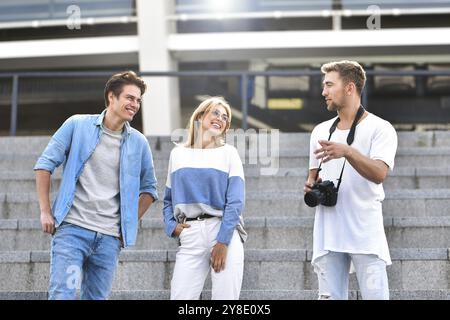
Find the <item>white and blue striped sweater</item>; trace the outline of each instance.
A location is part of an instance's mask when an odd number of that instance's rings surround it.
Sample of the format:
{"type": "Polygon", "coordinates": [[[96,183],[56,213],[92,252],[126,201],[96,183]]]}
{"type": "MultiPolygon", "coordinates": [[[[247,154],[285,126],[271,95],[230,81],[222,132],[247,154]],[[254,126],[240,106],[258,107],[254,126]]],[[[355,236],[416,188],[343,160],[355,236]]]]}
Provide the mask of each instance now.
{"type": "Polygon", "coordinates": [[[205,213],[216,216],[222,217],[222,223],[217,237],[217,241],[228,245],[236,227],[241,237],[242,241],[246,241],[247,235],[243,228],[242,212],[244,207],[245,197],[245,182],[242,163],[237,151],[233,146],[226,144],[220,147],[209,149],[195,149],[182,146],[175,147],[170,154],[169,166],[164,199],[164,207],[163,211],[165,226],[165,231],[168,236],[172,235],[177,223],[181,223],[184,217],[193,218],[205,213]]]}

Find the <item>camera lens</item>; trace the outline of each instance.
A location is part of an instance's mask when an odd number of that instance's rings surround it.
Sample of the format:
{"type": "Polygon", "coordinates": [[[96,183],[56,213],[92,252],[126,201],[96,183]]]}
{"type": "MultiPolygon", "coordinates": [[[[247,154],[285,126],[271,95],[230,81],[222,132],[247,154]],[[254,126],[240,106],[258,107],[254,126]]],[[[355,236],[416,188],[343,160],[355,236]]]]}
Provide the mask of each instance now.
{"type": "Polygon", "coordinates": [[[321,201],[321,199],[323,196],[323,194],[318,190],[312,190],[304,195],[304,200],[306,204],[310,207],[314,207],[318,205],[321,201]]]}

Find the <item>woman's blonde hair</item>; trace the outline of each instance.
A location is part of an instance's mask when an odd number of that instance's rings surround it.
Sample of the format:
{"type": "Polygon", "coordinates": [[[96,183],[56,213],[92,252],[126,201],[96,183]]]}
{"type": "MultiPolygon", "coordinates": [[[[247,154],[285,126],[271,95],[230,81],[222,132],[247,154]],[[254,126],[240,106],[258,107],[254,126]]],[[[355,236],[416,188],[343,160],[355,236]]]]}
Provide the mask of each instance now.
{"type": "Polygon", "coordinates": [[[231,108],[229,104],[223,97],[219,96],[214,96],[208,98],[202,102],[200,104],[195,110],[191,116],[188,126],[188,139],[185,145],[187,147],[193,147],[195,143],[196,135],[200,127],[201,129],[201,123],[199,123],[199,118],[206,114],[214,107],[218,106],[222,106],[226,111],[228,117],[228,121],[224,130],[220,136],[216,138],[216,145],[223,145],[225,142],[224,137],[226,133],[230,127],[232,115],[231,112],[231,108]]]}

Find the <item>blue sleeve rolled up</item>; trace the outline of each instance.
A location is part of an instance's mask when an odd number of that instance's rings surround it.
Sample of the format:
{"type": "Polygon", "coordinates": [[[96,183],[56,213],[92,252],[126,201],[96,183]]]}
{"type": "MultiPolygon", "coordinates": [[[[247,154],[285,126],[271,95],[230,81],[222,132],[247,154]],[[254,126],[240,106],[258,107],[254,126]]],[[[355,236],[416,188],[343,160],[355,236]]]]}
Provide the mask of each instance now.
{"type": "Polygon", "coordinates": [[[176,227],[177,223],[173,215],[172,198],[171,192],[171,188],[170,188],[166,186],[164,198],[164,202],[163,215],[165,226],[165,233],[170,237],[172,237],[172,235],[176,227]]]}
{"type": "Polygon", "coordinates": [[[140,179],[140,193],[149,193],[153,197],[154,201],[158,200],[157,184],[157,180],[155,174],[152,153],[147,141],[145,141],[144,148],[142,155],[143,159],[142,158],[142,163],[140,179]]]}
{"type": "Polygon", "coordinates": [[[44,151],[38,159],[34,167],[34,170],[44,170],[48,171],[53,175],[54,170],[62,164],[66,158],[71,146],[73,133],[75,125],[74,115],[72,116],[63,123],[63,124],[52,137],[44,151]]]}

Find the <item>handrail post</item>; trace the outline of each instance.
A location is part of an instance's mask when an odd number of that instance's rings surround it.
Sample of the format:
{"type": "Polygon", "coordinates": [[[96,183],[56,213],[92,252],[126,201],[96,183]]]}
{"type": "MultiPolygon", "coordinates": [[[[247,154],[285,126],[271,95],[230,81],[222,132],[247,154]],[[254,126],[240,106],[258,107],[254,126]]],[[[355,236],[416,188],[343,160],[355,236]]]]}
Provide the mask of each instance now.
{"type": "Polygon", "coordinates": [[[12,86],[11,105],[11,113],[10,132],[10,136],[14,136],[16,135],[17,127],[17,121],[18,101],[18,91],[19,79],[18,75],[14,75],[13,78],[12,86]]]}
{"type": "Polygon", "coordinates": [[[248,110],[248,74],[246,73],[242,73],[241,76],[241,98],[242,118],[242,128],[243,130],[247,130],[248,126],[247,122],[248,110]]]}

